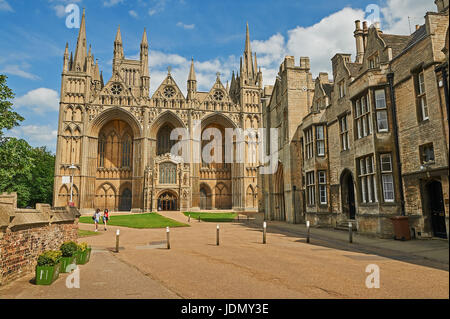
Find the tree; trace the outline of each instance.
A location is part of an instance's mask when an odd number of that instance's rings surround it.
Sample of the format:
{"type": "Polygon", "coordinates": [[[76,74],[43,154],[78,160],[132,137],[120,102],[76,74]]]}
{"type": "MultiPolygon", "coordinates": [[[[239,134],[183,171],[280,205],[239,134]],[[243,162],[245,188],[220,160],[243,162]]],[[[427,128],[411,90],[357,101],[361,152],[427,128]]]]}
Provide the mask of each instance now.
{"type": "Polygon", "coordinates": [[[0,192],[16,192],[18,196],[18,207],[34,207],[36,203],[52,203],[54,169],[55,157],[45,147],[37,148],[32,148],[25,140],[8,137],[3,137],[3,130],[9,130],[18,125],[25,119],[11,109],[13,105],[11,101],[14,97],[12,90],[7,86],[6,81],[7,77],[4,75],[0,75],[0,192]]]}
{"type": "Polygon", "coordinates": [[[51,204],[53,199],[54,168],[55,166],[55,156],[49,151],[44,147],[40,147],[32,149],[32,156],[34,160],[34,168],[32,172],[32,178],[30,186],[30,190],[31,196],[30,201],[28,205],[34,207],[36,203],[44,203],[51,204]]]}
{"type": "Polygon", "coordinates": [[[2,138],[0,141],[0,192],[17,192],[18,196],[18,207],[24,207],[29,206],[31,195],[31,188],[33,173],[32,173],[35,167],[35,160],[33,157],[33,148],[24,140],[19,140],[15,138],[2,138]]]}
{"type": "Polygon", "coordinates": [[[0,75],[0,139],[2,138],[4,129],[11,129],[16,126],[21,122],[25,119],[17,113],[12,110],[12,104],[11,100],[14,98],[14,94],[11,89],[7,85],[7,75],[0,75]]]}

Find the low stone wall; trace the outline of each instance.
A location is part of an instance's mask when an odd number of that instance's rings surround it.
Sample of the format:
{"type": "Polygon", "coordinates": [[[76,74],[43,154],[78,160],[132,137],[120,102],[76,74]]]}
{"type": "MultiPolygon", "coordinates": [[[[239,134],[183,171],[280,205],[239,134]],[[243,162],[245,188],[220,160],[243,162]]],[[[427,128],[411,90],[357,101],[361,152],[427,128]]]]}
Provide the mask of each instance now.
{"type": "Polygon", "coordinates": [[[77,209],[72,207],[53,209],[48,204],[37,204],[35,209],[17,209],[17,194],[0,194],[0,286],[19,278],[24,275],[34,271],[38,256],[43,252],[47,250],[58,250],[62,243],[70,240],[77,241],[78,237],[78,220],[80,215],[77,209]]]}

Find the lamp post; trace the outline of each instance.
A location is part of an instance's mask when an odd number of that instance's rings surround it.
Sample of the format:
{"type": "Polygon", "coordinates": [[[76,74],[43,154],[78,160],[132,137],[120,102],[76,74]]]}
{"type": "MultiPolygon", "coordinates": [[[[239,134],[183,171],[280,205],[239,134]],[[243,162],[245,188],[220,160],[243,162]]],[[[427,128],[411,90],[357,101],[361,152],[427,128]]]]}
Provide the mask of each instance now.
{"type": "Polygon", "coordinates": [[[73,204],[73,186],[74,172],[77,167],[73,164],[72,164],[69,168],[71,172],[71,184],[70,197],[70,201],[69,205],[71,206],[75,206],[73,204]]]}

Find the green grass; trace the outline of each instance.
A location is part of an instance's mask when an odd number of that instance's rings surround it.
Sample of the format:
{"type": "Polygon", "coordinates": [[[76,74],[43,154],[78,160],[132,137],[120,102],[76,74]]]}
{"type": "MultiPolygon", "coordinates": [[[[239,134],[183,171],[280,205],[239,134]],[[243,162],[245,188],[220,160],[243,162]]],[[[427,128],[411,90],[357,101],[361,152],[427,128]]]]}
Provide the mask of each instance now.
{"type": "MultiPolygon", "coordinates": [[[[189,225],[184,224],[171,219],[167,218],[155,213],[148,214],[124,215],[110,215],[110,217],[108,224],[110,226],[116,226],[132,228],[141,229],[161,228],[170,227],[188,227],[189,225]]],[[[85,216],[80,218],[80,223],[91,224],[95,224],[91,216],[85,216]]],[[[99,224],[99,227],[102,227],[102,220],[99,224]]]]}
{"type": "Polygon", "coordinates": [[[201,213],[189,212],[185,212],[184,215],[187,216],[191,215],[191,219],[198,220],[199,216],[201,221],[208,222],[233,222],[237,215],[236,213],[201,213]]]}
{"type": "Polygon", "coordinates": [[[100,235],[100,233],[92,231],[78,229],[78,237],[80,238],[87,237],[91,236],[100,235]]]}

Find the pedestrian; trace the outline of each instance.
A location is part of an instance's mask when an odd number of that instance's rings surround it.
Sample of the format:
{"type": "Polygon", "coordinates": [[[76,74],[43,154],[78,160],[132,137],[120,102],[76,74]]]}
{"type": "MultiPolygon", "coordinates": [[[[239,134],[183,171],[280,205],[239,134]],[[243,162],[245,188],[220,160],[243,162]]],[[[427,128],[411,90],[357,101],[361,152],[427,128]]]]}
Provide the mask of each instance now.
{"type": "Polygon", "coordinates": [[[107,223],[109,220],[109,213],[108,209],[105,209],[104,212],[103,217],[104,229],[106,232],[107,228],[107,223]]]}
{"type": "Polygon", "coordinates": [[[97,209],[93,216],[92,217],[94,221],[95,225],[95,232],[98,232],[98,225],[100,217],[100,209],[97,209]]]}

